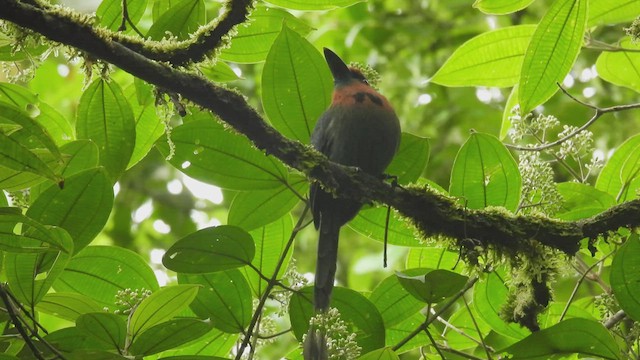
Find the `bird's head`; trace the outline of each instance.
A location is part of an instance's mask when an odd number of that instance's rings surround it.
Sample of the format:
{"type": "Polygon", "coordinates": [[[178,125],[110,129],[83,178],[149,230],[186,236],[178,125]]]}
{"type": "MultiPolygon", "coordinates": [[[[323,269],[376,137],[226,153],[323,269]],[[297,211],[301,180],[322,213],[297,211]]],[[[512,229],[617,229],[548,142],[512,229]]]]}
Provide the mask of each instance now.
{"type": "Polygon", "coordinates": [[[355,82],[363,83],[369,85],[367,80],[360,70],[346,65],[340,57],[328,48],[324,48],[324,56],[334,79],[334,84],[337,86],[349,84],[355,82]]]}

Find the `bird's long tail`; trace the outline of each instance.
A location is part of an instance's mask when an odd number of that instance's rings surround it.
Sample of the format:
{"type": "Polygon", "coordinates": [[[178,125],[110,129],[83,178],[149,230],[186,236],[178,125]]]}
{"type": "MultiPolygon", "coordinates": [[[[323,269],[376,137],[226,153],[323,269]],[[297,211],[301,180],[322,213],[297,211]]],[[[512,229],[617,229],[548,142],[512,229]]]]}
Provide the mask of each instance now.
{"type": "MultiPolygon", "coordinates": [[[[314,292],[314,305],[316,314],[325,312],[328,310],[335,279],[339,234],[340,230],[340,225],[329,217],[323,217],[320,224],[316,269],[314,292]]],[[[303,348],[304,360],[327,360],[328,358],[326,339],[323,329],[315,329],[310,326],[303,348]]]]}
{"type": "Polygon", "coordinates": [[[335,278],[340,227],[329,215],[321,219],[318,245],[316,269],[314,293],[314,304],[316,311],[326,311],[329,307],[330,300],[335,278]]]}

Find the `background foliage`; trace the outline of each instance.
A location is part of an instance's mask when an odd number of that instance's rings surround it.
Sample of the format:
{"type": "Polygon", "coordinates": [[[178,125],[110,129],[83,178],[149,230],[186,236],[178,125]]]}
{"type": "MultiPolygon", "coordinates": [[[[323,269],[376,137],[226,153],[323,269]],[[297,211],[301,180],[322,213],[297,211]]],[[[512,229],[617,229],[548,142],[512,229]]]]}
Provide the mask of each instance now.
{"type": "MultiPolygon", "coordinates": [[[[0,358],[144,359],[301,358],[299,343],[313,314],[308,283],[314,269],[316,236],[305,209],[308,178],[264,153],[209,113],[165,89],[158,89],[84,53],[51,43],[6,21],[0,27],[0,58],[4,72],[0,86],[0,189],[0,247],[2,254],[3,333],[0,358]]],[[[274,0],[256,3],[249,17],[209,59],[181,68],[238,90],[283,135],[307,144],[315,121],[330,102],[332,79],[318,49],[327,46],[347,60],[371,65],[379,74],[378,88],[394,105],[404,129],[400,150],[387,172],[398,176],[400,185],[423,184],[449,194],[471,210],[500,207],[517,214],[580,221],[636,198],[640,182],[640,126],[634,111],[640,85],[638,46],[624,31],[640,13],[640,2],[619,0],[429,1],[274,0]]],[[[600,238],[585,240],[574,258],[532,243],[533,254],[506,253],[480,247],[466,254],[447,239],[421,239],[406,220],[393,215],[389,222],[389,266],[382,267],[386,207],[368,204],[341,234],[338,282],[332,304],[341,314],[327,325],[347,358],[377,359],[416,358],[495,358],[506,352],[514,358],[576,358],[582,355],[610,359],[637,358],[640,351],[640,240],[633,229],[615,228],[600,238]],[[541,283],[548,294],[534,292],[541,283]]],[[[201,0],[104,0],[86,8],[88,2],[67,3],[78,11],[95,12],[93,26],[170,43],[186,39],[219,15],[226,4],[201,0]],[[123,30],[123,2],[128,7],[123,30]]]]}

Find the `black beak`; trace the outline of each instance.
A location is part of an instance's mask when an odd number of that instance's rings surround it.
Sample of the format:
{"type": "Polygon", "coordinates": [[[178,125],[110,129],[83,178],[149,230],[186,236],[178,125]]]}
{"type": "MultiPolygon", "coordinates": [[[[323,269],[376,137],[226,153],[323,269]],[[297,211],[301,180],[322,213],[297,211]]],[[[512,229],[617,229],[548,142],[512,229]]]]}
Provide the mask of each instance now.
{"type": "Polygon", "coordinates": [[[351,76],[351,72],[348,67],[341,58],[328,48],[324,48],[324,55],[327,63],[334,78],[334,82],[338,83],[339,82],[348,80],[351,76]]]}

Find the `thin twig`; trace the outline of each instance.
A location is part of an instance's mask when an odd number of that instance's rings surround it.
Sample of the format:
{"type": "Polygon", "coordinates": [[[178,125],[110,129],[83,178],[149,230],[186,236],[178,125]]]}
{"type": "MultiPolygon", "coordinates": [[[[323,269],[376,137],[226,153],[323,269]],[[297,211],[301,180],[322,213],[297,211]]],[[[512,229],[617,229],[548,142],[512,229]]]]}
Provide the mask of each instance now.
{"type": "Polygon", "coordinates": [[[601,108],[584,102],[576,98],[570,94],[558,83],[558,86],[563,93],[576,102],[595,111],[594,115],[583,125],[564,137],[552,142],[533,147],[522,146],[510,144],[506,144],[505,146],[511,149],[522,151],[542,151],[561,144],[577,135],[584,130],[585,130],[598,120],[602,115],[613,112],[617,112],[640,108],[640,103],[613,106],[604,108],[601,108]]]}
{"type": "Polygon", "coordinates": [[[22,338],[33,354],[36,359],[41,360],[45,360],[45,358],[41,352],[37,348],[33,341],[23,326],[22,321],[19,319],[18,312],[13,302],[10,300],[8,294],[7,296],[8,291],[5,284],[0,284],[0,297],[5,305],[6,310],[14,326],[22,338]]]}
{"type": "Polygon", "coordinates": [[[254,313],[243,340],[235,358],[237,360],[241,359],[246,347],[248,346],[261,315],[263,309],[271,291],[278,283],[277,277],[279,272],[296,237],[301,228],[309,208],[310,206],[306,205],[295,226],[274,271],[273,276],[269,280],[265,291],[259,301],[259,303],[254,313]]]}
{"type": "Polygon", "coordinates": [[[465,292],[469,290],[478,280],[478,276],[474,276],[468,280],[464,287],[445,304],[436,312],[431,315],[432,316],[427,316],[426,320],[402,340],[392,347],[392,350],[395,351],[399,349],[416,336],[425,329],[442,314],[452,306],[459,298],[463,296],[465,292]]]}
{"type": "Polygon", "coordinates": [[[471,311],[471,310],[465,297],[463,295],[462,299],[468,312],[476,330],[480,339],[482,346],[486,353],[487,357],[487,359],[491,360],[492,358],[490,350],[487,344],[485,343],[484,338],[477,322],[471,311]]]}
{"type": "Polygon", "coordinates": [[[430,341],[435,349],[436,349],[437,353],[440,355],[441,359],[446,360],[446,358],[439,347],[435,340],[428,330],[428,328],[425,328],[424,331],[430,340],[430,341]]]}
{"type": "Polygon", "coordinates": [[[559,321],[562,321],[565,316],[566,315],[571,304],[576,295],[579,288],[589,273],[597,266],[607,258],[615,252],[610,252],[604,256],[599,260],[592,265],[582,273],[582,275],[575,285],[573,290],[560,316],[559,321]]]}

